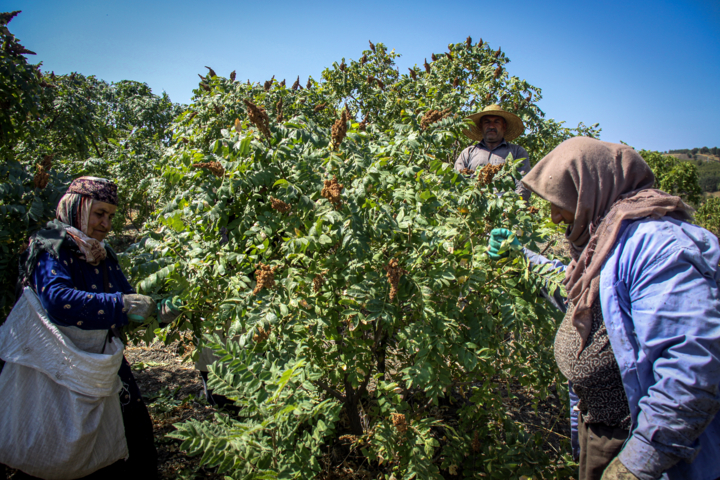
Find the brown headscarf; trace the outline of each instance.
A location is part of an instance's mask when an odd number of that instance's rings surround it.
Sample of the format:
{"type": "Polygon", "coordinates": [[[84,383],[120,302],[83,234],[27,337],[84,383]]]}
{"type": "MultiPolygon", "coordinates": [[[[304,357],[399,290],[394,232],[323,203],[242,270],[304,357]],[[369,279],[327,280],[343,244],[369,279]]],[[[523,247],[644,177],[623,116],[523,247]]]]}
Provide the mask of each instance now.
{"type": "Polygon", "coordinates": [[[574,222],[568,226],[565,235],[571,247],[572,261],[566,271],[565,283],[569,298],[575,306],[572,320],[582,339],[581,351],[587,339],[592,323],[591,305],[599,296],[600,272],[605,260],[614,246],[623,221],[648,217],[658,218],[667,215],[680,219],[689,219],[691,210],[680,198],[652,188],[655,179],[651,170],[639,154],[629,146],[605,142],[585,137],[575,137],[563,142],[535,165],[522,180],[527,188],[556,206],[574,213],[574,222]]]}

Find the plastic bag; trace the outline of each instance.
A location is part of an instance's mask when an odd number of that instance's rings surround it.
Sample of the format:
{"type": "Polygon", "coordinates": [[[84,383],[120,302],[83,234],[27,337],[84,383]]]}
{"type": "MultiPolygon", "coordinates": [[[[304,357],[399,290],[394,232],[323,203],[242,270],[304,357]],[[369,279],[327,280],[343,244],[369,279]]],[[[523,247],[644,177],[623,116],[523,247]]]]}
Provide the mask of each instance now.
{"type": "Polygon", "coordinates": [[[115,338],[105,343],[106,332],[81,330],[70,326],[60,329],[49,320],[36,295],[30,288],[26,288],[5,322],[0,328],[0,356],[6,363],[0,375],[0,398],[4,399],[0,412],[0,462],[34,476],[50,480],[63,480],[80,478],[128,456],[119,395],[122,385],[118,375],[123,356],[123,344],[115,338]],[[73,341],[73,335],[84,349],[80,349],[73,341]]]}

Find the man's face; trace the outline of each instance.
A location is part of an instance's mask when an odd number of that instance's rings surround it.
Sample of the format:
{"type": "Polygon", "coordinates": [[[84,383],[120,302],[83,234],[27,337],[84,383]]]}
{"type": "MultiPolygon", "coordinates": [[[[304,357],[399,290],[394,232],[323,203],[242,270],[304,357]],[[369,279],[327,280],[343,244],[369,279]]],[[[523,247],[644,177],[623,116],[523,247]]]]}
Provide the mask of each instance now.
{"type": "Polygon", "coordinates": [[[111,222],[117,208],[116,206],[108,203],[97,201],[93,201],[88,222],[88,230],[87,235],[99,241],[103,241],[111,230],[111,222]]]}
{"type": "Polygon", "coordinates": [[[481,118],[480,123],[480,128],[483,134],[483,138],[488,142],[493,143],[500,142],[504,137],[506,129],[506,120],[500,116],[488,115],[481,118]]]}

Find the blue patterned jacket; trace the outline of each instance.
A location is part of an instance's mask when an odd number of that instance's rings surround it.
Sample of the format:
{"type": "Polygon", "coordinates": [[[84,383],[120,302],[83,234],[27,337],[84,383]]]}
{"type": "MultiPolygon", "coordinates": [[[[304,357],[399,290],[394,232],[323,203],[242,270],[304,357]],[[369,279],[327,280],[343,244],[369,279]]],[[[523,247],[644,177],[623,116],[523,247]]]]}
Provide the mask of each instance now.
{"type": "Polygon", "coordinates": [[[77,257],[66,248],[61,248],[59,259],[55,259],[47,252],[42,253],[32,275],[32,284],[49,316],[54,323],[64,326],[74,326],[88,330],[119,328],[128,323],[127,315],[123,310],[122,294],[135,293],[121,270],[117,261],[109,257],[97,266],[93,266],[77,257]],[[108,293],[104,293],[104,282],[103,267],[107,267],[108,293]]]}

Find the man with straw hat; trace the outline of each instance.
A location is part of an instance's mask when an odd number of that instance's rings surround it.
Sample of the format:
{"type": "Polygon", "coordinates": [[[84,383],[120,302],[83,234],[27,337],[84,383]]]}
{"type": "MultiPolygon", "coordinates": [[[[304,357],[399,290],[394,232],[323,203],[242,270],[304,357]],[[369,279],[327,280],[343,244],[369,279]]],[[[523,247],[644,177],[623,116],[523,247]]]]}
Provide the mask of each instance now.
{"type": "MultiPolygon", "coordinates": [[[[524,131],[523,121],[515,114],[505,111],[498,105],[489,105],[480,112],[466,118],[473,122],[463,133],[471,139],[480,142],[463,150],[455,162],[455,169],[460,172],[474,172],[486,165],[503,165],[510,153],[513,159],[525,159],[519,170],[523,174],[529,171],[531,167],[528,159],[528,153],[523,147],[508,142],[520,136],[524,131]]],[[[516,191],[527,202],[530,197],[530,192],[518,179],[516,191]]]]}

